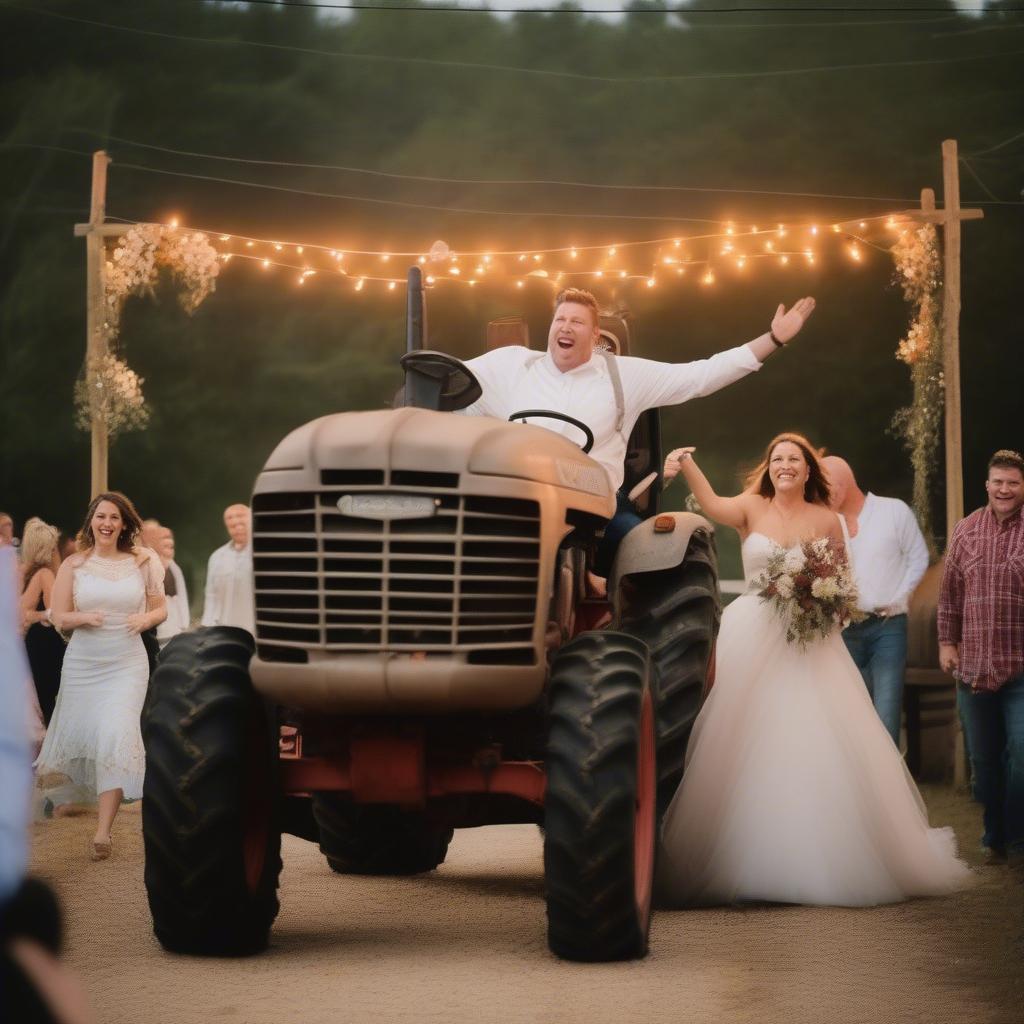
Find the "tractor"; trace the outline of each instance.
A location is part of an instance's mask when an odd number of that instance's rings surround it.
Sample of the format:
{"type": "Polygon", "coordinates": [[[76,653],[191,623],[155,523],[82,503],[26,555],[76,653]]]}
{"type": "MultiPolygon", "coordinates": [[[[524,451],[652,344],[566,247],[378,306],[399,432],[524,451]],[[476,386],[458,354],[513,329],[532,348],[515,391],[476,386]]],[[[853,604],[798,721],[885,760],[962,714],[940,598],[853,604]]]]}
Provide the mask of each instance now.
{"type": "MultiPolygon", "coordinates": [[[[266,947],[278,907],[282,831],[317,843],[334,873],[402,876],[431,871],[443,863],[455,828],[532,822],[542,829],[548,941],[554,955],[572,961],[617,961],[647,953],[658,824],[681,779],[688,736],[713,675],[713,649],[720,612],[713,528],[695,513],[657,511],[662,460],[657,409],[644,413],[629,437],[625,485],[644,521],[623,538],[603,594],[587,581],[596,546],[616,505],[605,470],[588,457],[590,429],[578,421],[583,447],[537,424],[544,415],[564,419],[559,410],[523,410],[508,421],[454,414],[481,394],[470,368],[450,356],[425,349],[425,309],[419,267],[410,270],[405,384],[393,408],[326,415],[291,432],[268,457],[252,493],[255,636],[233,627],[205,627],[176,637],[163,649],[141,717],[147,760],[143,807],[146,888],[156,936],[169,951],[220,956],[250,955],[266,947]]],[[[629,353],[629,321],[603,317],[601,335],[613,352],[629,353]]],[[[495,324],[491,335],[506,341],[510,325],[495,324]]]]}

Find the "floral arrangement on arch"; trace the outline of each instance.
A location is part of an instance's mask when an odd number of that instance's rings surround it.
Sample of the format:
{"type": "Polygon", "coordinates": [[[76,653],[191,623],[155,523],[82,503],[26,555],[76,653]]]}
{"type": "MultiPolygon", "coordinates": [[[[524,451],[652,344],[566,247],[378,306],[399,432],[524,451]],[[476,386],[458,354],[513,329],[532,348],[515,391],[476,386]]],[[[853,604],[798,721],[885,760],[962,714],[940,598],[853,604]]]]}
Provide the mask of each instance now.
{"type": "Polygon", "coordinates": [[[895,356],[910,367],[913,389],[912,404],[896,411],[889,430],[901,439],[909,452],[914,473],[913,506],[923,533],[934,549],[934,535],[931,524],[931,482],[938,465],[939,441],[943,433],[944,385],[941,321],[942,289],[942,264],[935,225],[927,224],[902,233],[892,249],[895,264],[894,283],[899,286],[912,309],[911,321],[906,334],[899,342],[895,356]]]}
{"type": "Polygon", "coordinates": [[[95,418],[103,419],[111,436],[145,427],[149,417],[142,390],[143,381],[113,349],[120,333],[121,318],[125,302],[131,295],[152,294],[161,271],[167,271],[179,286],[178,302],[190,316],[214,290],[220,267],[219,257],[205,233],[157,224],[137,224],[129,228],[108,253],[104,268],[104,355],[97,361],[87,364],[75,388],[76,424],[87,431],[95,418]]]}
{"type": "Polygon", "coordinates": [[[773,608],[786,624],[786,640],[804,649],[812,642],[826,638],[836,629],[863,618],[857,607],[857,590],[844,548],[828,537],[821,537],[787,548],[775,544],[764,569],[752,583],[759,597],[773,608]]]}

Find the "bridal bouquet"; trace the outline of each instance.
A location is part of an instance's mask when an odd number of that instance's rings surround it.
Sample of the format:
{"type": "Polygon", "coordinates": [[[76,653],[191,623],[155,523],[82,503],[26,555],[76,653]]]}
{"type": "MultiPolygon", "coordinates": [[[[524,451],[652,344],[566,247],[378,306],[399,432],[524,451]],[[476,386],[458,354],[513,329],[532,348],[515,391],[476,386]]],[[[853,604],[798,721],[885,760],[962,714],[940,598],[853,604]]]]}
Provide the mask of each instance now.
{"type": "Polygon", "coordinates": [[[766,567],[753,583],[759,597],[773,606],[780,616],[787,620],[786,640],[805,648],[810,643],[828,636],[837,625],[841,627],[864,617],[857,607],[857,591],[844,549],[824,536],[787,549],[778,545],[769,557],[766,567]]]}

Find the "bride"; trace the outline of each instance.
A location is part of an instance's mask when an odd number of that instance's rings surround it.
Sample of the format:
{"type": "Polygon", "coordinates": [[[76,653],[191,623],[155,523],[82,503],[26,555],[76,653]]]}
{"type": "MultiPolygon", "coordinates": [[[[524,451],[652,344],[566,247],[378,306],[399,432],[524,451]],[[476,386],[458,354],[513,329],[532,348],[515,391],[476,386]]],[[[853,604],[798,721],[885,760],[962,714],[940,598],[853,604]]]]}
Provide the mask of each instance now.
{"type": "MultiPolygon", "coordinates": [[[[683,779],[666,813],[662,831],[657,884],[664,902],[679,905],[764,901],[820,905],[867,906],[952,891],[969,883],[970,871],[957,857],[952,829],[929,829],[923,801],[886,729],[879,720],[859,674],[842,641],[838,624],[828,635],[802,648],[787,640],[787,623],[758,595],[756,583],[725,610],[717,646],[716,680],[691,733],[683,779]]],[[[693,447],[678,450],[679,468],[707,516],[740,531],[747,584],[765,568],[772,553],[792,551],[808,540],[827,536],[844,551],[845,522],[828,508],[829,485],[811,444],[800,435],[787,433],[774,438],[740,496],[718,497],[692,457],[693,447]]]]}

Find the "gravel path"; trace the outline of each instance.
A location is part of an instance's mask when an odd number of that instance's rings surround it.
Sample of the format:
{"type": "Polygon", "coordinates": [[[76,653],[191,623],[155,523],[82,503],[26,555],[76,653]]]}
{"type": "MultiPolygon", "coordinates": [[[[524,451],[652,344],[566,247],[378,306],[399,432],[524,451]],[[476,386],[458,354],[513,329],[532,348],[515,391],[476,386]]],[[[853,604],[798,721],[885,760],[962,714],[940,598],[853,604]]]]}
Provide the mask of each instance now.
{"type": "MultiPolygon", "coordinates": [[[[217,1024],[428,1022],[488,1024],[755,1022],[904,1022],[998,1024],[1024,1020],[1024,990],[1021,980],[1024,892],[1019,878],[1006,868],[980,868],[977,886],[953,897],[861,910],[766,906],[658,913],[653,922],[650,957],[639,963],[576,966],[554,960],[546,950],[540,835],[532,826],[504,826],[458,832],[445,865],[436,874],[395,881],[332,875],[314,845],[285,836],[281,910],[267,954],[246,960],[208,960],[164,954],[152,935],[144,889],[140,818],[136,804],[118,817],[113,859],[93,865],[86,856],[94,819],[86,817],[41,822],[34,827],[35,872],[53,885],[63,901],[68,923],[68,963],[81,975],[102,1024],[217,1024]]],[[[934,825],[954,824],[966,857],[977,865],[978,810],[964,795],[938,788],[925,792],[934,825]]]]}

